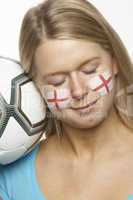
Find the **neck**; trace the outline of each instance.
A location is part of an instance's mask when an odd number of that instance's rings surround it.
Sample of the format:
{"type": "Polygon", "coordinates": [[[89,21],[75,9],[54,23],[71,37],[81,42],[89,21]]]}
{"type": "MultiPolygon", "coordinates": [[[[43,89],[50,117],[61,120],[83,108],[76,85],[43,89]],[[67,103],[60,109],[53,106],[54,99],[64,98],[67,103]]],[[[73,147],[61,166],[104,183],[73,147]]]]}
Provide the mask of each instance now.
{"type": "Polygon", "coordinates": [[[61,141],[61,146],[65,151],[68,154],[75,157],[79,160],[81,158],[86,160],[87,159],[94,158],[94,156],[99,154],[101,152],[107,152],[107,150],[111,147],[112,149],[112,143],[115,147],[115,144],[119,141],[122,134],[122,131],[117,131],[120,130],[124,130],[123,128],[125,127],[120,120],[120,119],[114,107],[115,106],[113,106],[109,113],[107,118],[99,125],[97,127],[83,130],[84,129],[77,129],[64,124],[63,125],[63,135],[61,141]]]}

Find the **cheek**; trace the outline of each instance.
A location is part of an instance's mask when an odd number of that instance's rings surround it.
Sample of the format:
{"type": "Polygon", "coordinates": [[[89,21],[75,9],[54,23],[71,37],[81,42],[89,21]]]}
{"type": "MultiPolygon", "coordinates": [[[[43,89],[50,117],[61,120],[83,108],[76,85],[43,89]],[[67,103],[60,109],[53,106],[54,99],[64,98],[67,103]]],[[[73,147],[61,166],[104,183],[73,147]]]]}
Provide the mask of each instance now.
{"type": "Polygon", "coordinates": [[[89,79],[87,83],[88,87],[99,94],[99,96],[105,96],[107,95],[112,91],[113,87],[114,84],[112,71],[109,69],[107,70],[102,73],[101,73],[90,79],[89,79]]]}
{"type": "Polygon", "coordinates": [[[52,111],[60,111],[62,109],[69,107],[71,102],[70,93],[70,91],[68,89],[64,88],[62,88],[58,89],[52,86],[48,87],[49,86],[45,86],[43,90],[43,94],[44,98],[45,99],[49,109],[52,111]]]}
{"type": "Polygon", "coordinates": [[[115,92],[115,83],[113,80],[113,86],[114,86],[112,90],[108,93],[108,95],[101,96],[101,98],[99,100],[99,105],[98,103],[99,110],[105,114],[105,116],[107,116],[110,110],[114,104],[115,92]]]}

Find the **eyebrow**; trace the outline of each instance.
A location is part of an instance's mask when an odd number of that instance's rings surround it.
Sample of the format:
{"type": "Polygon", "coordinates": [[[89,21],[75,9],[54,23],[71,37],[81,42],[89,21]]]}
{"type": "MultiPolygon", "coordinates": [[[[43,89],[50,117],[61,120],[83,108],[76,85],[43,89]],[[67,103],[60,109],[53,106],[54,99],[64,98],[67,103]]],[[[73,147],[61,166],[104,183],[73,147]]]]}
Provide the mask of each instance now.
{"type": "MultiPolygon", "coordinates": [[[[77,68],[79,69],[86,64],[96,59],[100,59],[100,57],[96,56],[98,57],[94,57],[90,59],[90,58],[80,63],[77,68]]],[[[45,77],[52,75],[65,74],[69,72],[68,70],[64,71],[60,70],[62,71],[52,72],[54,73],[48,73],[43,76],[43,78],[47,78],[45,77]]]]}

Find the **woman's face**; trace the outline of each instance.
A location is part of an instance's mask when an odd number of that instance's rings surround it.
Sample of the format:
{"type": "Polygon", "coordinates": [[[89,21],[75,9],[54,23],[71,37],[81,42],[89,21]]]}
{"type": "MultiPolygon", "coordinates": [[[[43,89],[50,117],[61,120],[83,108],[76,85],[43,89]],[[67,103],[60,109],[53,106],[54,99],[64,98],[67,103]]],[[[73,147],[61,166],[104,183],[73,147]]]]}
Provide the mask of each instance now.
{"type": "Polygon", "coordinates": [[[115,75],[117,72],[117,66],[115,61],[108,52],[103,49],[99,44],[83,40],[57,40],[48,40],[44,43],[38,47],[35,53],[35,64],[37,71],[36,83],[40,90],[42,95],[44,98],[47,105],[51,111],[54,115],[56,117],[65,123],[73,127],[80,128],[89,128],[94,127],[101,123],[107,116],[113,104],[113,98],[115,94],[115,75]],[[88,106],[86,109],[82,108],[88,106]]]}

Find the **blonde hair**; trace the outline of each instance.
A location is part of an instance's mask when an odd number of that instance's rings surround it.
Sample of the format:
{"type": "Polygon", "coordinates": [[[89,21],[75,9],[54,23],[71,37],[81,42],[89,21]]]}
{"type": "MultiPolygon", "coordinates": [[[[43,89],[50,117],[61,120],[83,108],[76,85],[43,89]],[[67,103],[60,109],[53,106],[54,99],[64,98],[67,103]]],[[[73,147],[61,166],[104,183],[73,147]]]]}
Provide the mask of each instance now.
{"type": "Polygon", "coordinates": [[[127,51],[120,38],[116,32],[106,20],[96,7],[86,0],[47,0],[29,9],[25,15],[21,27],[19,44],[20,62],[25,72],[34,79],[36,75],[35,71],[34,56],[35,52],[37,48],[41,43],[45,43],[45,39],[81,39],[91,41],[98,43],[106,50],[115,57],[118,66],[119,72],[117,78],[117,94],[114,102],[117,109],[118,113],[129,128],[133,128],[133,112],[129,114],[129,110],[133,107],[133,91],[133,87],[130,91],[130,96],[132,96],[130,99],[130,107],[127,102],[128,94],[128,89],[133,83],[133,68],[132,63],[127,51]],[[122,96],[119,94],[123,94],[122,96]]]}

